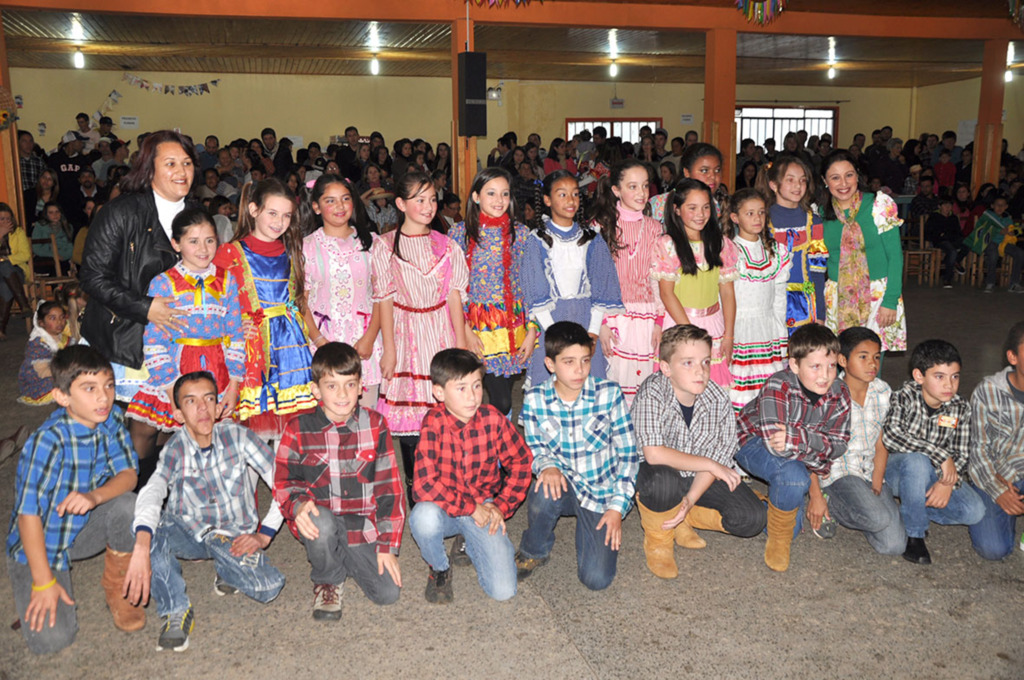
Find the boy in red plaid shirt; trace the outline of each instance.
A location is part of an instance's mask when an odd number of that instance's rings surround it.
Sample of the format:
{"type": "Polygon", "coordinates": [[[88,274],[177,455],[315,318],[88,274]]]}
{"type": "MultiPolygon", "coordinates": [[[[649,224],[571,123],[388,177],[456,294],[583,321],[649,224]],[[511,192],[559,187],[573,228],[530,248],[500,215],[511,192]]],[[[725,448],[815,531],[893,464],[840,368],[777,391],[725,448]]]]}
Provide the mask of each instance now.
{"type": "Polygon", "coordinates": [[[315,412],[291,419],[284,432],[276,456],[275,496],[293,533],[304,544],[311,567],[314,594],[313,619],[340,620],[342,587],[347,577],[351,575],[370,600],[381,605],[397,601],[401,584],[398,556],[405,521],[404,494],[386,421],[378,412],[358,406],[362,391],[361,360],[354,347],[333,341],[320,347],[312,360],[313,394],[320,402],[315,412]]]}
{"type": "Polygon", "coordinates": [[[479,583],[487,595],[496,600],[508,600],[516,594],[515,550],[506,534],[505,521],[524,500],[531,481],[531,454],[522,437],[504,415],[490,405],[481,405],[484,366],[478,357],[467,350],[448,349],[437,353],[430,364],[434,398],[442,403],[431,409],[423,419],[416,455],[412,493],[415,504],[408,518],[412,535],[431,570],[425,592],[428,603],[447,603],[452,600],[451,567],[443,542],[446,537],[460,534],[464,537],[466,553],[476,568],[479,583]]]}

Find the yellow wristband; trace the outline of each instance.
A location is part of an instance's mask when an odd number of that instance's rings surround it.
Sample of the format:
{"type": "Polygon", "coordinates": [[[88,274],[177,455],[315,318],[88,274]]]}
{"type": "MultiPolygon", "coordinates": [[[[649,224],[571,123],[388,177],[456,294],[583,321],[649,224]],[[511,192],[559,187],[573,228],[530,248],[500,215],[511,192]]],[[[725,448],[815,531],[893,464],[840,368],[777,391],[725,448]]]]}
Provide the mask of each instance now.
{"type": "Polygon", "coordinates": [[[46,584],[42,586],[38,586],[33,583],[31,587],[34,592],[41,592],[46,590],[53,586],[58,582],[55,575],[52,580],[46,584]]]}

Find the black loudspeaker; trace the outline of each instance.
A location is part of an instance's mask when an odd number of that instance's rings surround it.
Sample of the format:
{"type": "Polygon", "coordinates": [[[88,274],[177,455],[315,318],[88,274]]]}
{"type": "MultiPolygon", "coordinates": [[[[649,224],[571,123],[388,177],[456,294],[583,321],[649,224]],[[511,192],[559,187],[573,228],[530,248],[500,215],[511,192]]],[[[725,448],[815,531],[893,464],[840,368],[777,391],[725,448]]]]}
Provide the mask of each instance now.
{"type": "Polygon", "coordinates": [[[461,52],[458,56],[459,106],[459,135],[466,137],[487,137],[486,60],[486,52],[461,52]]]}

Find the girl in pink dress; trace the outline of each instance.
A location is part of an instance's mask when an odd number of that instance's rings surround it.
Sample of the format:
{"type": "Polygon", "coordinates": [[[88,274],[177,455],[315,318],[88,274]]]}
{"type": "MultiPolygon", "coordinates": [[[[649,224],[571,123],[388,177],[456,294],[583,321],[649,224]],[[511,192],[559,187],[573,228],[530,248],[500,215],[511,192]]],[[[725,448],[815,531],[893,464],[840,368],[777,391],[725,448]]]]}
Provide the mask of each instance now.
{"type": "Polygon", "coordinates": [[[657,239],[663,234],[662,223],[643,213],[648,212],[649,178],[645,165],[636,159],[628,159],[613,166],[609,176],[599,181],[593,219],[612,253],[621,289],[625,312],[606,316],[603,325],[609,329],[611,350],[608,354],[608,378],[619,383],[627,402],[631,404],[640,383],[657,369],[661,331],[665,309],[657,289],[650,277],[650,265],[654,256],[657,239]]]}
{"type": "Polygon", "coordinates": [[[661,299],[672,322],[665,320],[665,327],[677,324],[692,324],[707,330],[713,339],[711,379],[726,390],[731,389],[732,380],[730,370],[736,309],[733,281],[738,277],[736,245],[724,237],[717,223],[711,189],[701,181],[687,178],[679,183],[666,209],[666,234],[659,238],[654,257],[651,276],[657,280],[661,299]]]}
{"type": "Polygon", "coordinates": [[[373,301],[371,248],[377,237],[370,231],[368,219],[349,182],[337,175],[325,174],[318,177],[311,189],[308,203],[302,210],[303,232],[309,234],[303,241],[305,268],[306,305],[305,318],[311,342],[316,348],[333,341],[346,343],[354,347],[362,359],[363,394],[360,401],[365,408],[376,408],[381,380],[380,363],[384,348],[379,336],[380,325],[379,304],[373,301]]]}
{"type": "Polygon", "coordinates": [[[401,227],[380,237],[371,247],[374,302],[379,304],[383,350],[381,362],[382,382],[378,410],[386,417],[393,436],[399,439],[406,476],[407,490],[411,491],[415,447],[418,442],[421,422],[428,409],[434,405],[429,364],[436,353],[447,348],[466,348],[463,302],[468,287],[468,269],[463,251],[448,237],[432,228],[437,209],[437,193],[428,174],[409,170],[396,185],[396,205],[405,217],[401,227]]]}

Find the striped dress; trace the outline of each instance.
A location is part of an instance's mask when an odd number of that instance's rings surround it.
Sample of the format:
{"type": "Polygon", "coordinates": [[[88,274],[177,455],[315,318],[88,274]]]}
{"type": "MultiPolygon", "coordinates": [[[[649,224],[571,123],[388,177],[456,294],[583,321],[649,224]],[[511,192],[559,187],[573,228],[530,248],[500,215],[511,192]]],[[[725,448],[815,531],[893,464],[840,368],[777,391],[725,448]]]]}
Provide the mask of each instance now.
{"type": "Polygon", "coordinates": [[[653,340],[655,327],[661,328],[665,311],[656,284],[649,276],[657,241],[663,230],[660,222],[639,212],[624,209],[620,204],[618,208],[619,241],[625,246],[612,255],[618,276],[625,312],[605,316],[604,323],[611,331],[613,352],[608,358],[607,378],[619,383],[628,406],[632,403],[640,384],[658,368],[658,349],[653,340]]]}
{"type": "Polygon", "coordinates": [[[734,332],[734,343],[731,369],[733,381],[730,395],[734,408],[738,411],[756,396],[770,376],[786,367],[788,333],[786,323],[787,289],[792,261],[786,246],[776,243],[774,253],[768,253],[761,241],[748,241],[738,236],[733,240],[737,247],[737,278],[734,283],[737,310],[734,332]]]}

